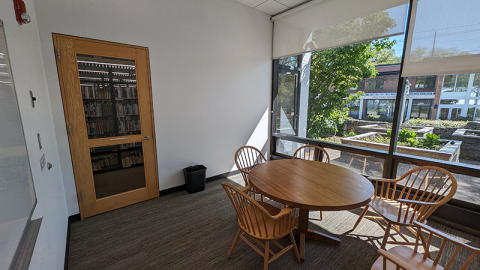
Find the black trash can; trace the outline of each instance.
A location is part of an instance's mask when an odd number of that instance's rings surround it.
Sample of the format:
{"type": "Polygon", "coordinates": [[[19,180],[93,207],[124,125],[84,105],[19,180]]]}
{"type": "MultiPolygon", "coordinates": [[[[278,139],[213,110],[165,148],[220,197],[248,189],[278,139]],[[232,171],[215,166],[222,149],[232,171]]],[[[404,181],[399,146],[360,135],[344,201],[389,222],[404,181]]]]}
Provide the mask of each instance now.
{"type": "Polygon", "coordinates": [[[196,166],[191,166],[183,169],[184,173],[186,188],[187,192],[192,193],[193,193],[205,190],[206,178],[206,172],[207,168],[205,166],[201,165],[194,165],[196,166]]]}

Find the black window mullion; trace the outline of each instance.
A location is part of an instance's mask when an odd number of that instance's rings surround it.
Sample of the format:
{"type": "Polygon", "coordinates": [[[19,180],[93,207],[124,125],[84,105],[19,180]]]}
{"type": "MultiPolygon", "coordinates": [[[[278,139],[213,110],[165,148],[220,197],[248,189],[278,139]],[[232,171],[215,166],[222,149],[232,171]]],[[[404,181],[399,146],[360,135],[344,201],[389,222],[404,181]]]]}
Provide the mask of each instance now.
{"type": "Polygon", "coordinates": [[[398,135],[401,121],[400,116],[403,111],[404,89],[406,78],[403,78],[402,76],[405,59],[406,51],[407,47],[410,24],[412,13],[413,0],[410,0],[407,18],[404,40],[403,50],[399,73],[399,78],[398,82],[396,100],[393,120],[391,137],[388,155],[385,161],[384,168],[384,178],[395,178],[394,172],[396,169],[394,165],[394,159],[393,159],[397,144],[398,140],[398,135]]]}

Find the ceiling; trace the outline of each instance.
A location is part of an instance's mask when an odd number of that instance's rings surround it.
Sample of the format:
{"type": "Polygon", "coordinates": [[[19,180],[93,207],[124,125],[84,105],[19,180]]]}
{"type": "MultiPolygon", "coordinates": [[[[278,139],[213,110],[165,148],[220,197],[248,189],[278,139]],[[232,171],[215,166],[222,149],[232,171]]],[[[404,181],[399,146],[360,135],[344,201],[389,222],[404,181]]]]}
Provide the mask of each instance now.
{"type": "Polygon", "coordinates": [[[270,15],[275,15],[283,12],[311,0],[234,0],[243,4],[270,15]]]}

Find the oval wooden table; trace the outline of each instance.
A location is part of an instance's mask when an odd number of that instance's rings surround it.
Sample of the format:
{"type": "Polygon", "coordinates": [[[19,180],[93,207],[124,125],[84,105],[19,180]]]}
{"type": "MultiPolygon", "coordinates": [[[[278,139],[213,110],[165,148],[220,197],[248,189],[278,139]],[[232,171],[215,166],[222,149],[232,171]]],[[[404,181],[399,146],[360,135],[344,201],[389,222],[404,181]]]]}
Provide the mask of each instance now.
{"type": "Polygon", "coordinates": [[[370,181],[363,176],[348,169],[336,165],[313,161],[309,161],[298,159],[286,159],[267,162],[256,166],[250,172],[248,177],[251,184],[258,192],[275,201],[300,209],[299,214],[298,228],[293,232],[300,237],[300,256],[303,261],[305,257],[305,238],[312,239],[340,244],[340,239],[312,230],[308,228],[309,210],[337,211],[354,209],[368,204],[374,194],[374,188],[370,181]]]}

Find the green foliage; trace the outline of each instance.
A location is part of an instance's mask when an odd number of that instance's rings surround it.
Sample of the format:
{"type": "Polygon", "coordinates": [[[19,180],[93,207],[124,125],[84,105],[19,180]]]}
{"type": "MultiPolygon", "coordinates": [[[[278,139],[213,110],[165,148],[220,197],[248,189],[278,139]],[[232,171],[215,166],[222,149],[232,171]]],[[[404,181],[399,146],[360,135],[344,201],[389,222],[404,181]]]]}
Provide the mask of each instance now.
{"type": "MultiPolygon", "coordinates": [[[[310,87],[308,105],[307,128],[307,138],[325,137],[329,133],[336,133],[347,117],[349,109],[346,105],[358,100],[365,92],[359,91],[353,95],[347,92],[350,88],[358,88],[358,83],[367,78],[375,77],[377,73],[374,65],[371,61],[379,51],[392,48],[395,43],[387,38],[379,40],[366,42],[318,51],[311,54],[310,87]]],[[[352,38],[366,30],[371,31],[379,35],[386,34],[392,28],[396,26],[396,21],[390,18],[388,12],[382,11],[357,19],[315,32],[311,42],[322,40],[332,34],[345,36],[347,38],[352,38]]]]}
{"type": "Polygon", "coordinates": [[[379,115],[367,115],[368,120],[373,121],[379,121],[381,116],[379,115]]]}
{"type": "Polygon", "coordinates": [[[440,144],[441,143],[440,138],[440,136],[438,135],[428,133],[425,135],[425,139],[422,140],[423,147],[426,148],[431,149],[435,148],[435,146],[440,144]]]}
{"type": "MultiPolygon", "coordinates": [[[[428,149],[432,150],[436,150],[441,149],[443,145],[438,135],[430,134],[426,134],[426,139],[418,139],[415,132],[404,129],[399,132],[399,136],[397,144],[399,146],[407,146],[411,147],[428,149]]],[[[391,138],[391,131],[387,131],[387,135],[384,136],[380,135],[376,135],[369,137],[359,139],[362,140],[377,143],[385,144],[389,145],[391,138]]]]}
{"type": "Polygon", "coordinates": [[[411,119],[406,123],[407,125],[420,126],[427,126],[444,127],[448,127],[461,128],[465,127],[468,122],[469,121],[461,121],[441,120],[432,120],[422,119],[418,118],[420,119],[411,119]]]}
{"type": "Polygon", "coordinates": [[[397,64],[401,62],[401,57],[395,56],[395,50],[392,48],[386,48],[384,49],[379,51],[375,53],[374,59],[371,61],[376,65],[395,64],[397,64]]]}
{"type": "Polygon", "coordinates": [[[417,134],[416,132],[408,130],[409,129],[404,129],[400,131],[398,137],[398,141],[406,143],[410,143],[409,140],[410,139],[415,139],[416,141],[417,134]]]}
{"type": "Polygon", "coordinates": [[[354,131],[350,131],[350,132],[344,134],[343,136],[344,138],[348,137],[352,137],[357,135],[354,131]]]}
{"type": "Polygon", "coordinates": [[[471,117],[466,117],[461,116],[451,119],[451,121],[465,121],[469,122],[467,121],[472,120],[473,116],[471,117]]]}

